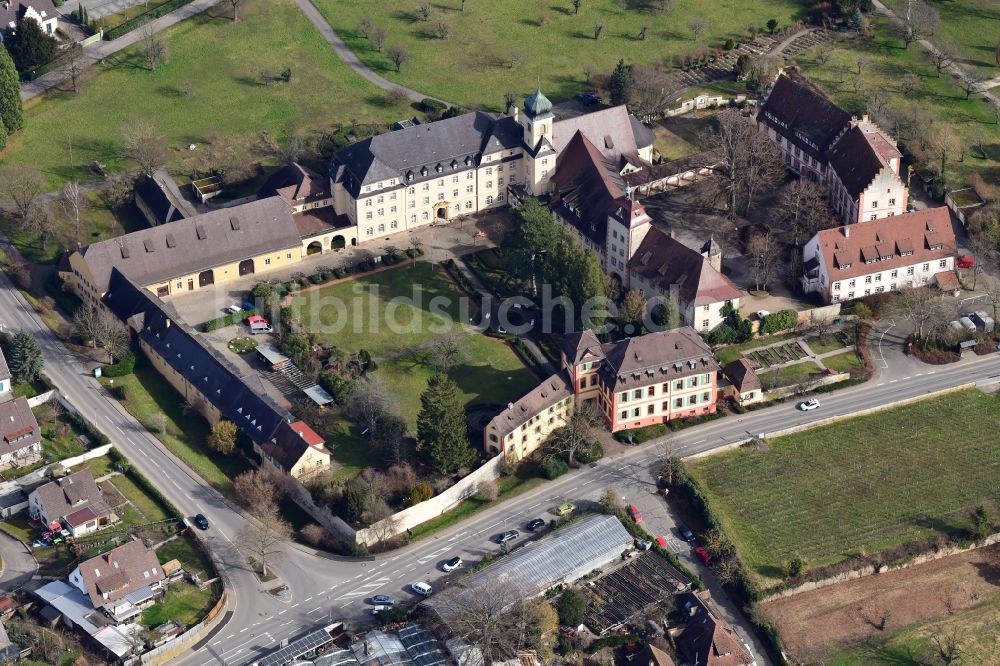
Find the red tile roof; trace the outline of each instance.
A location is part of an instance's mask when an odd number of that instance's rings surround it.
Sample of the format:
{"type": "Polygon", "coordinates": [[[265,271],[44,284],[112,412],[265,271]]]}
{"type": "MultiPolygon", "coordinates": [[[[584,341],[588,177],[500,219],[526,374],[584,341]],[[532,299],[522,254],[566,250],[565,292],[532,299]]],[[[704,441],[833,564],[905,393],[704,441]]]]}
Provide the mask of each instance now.
{"type": "Polygon", "coordinates": [[[947,207],[940,207],[821,231],[817,234],[821,257],[832,282],[864,275],[875,272],[943,259],[955,255],[956,244],[947,207]],[[901,253],[912,247],[912,254],[906,256],[901,253]],[[874,259],[873,263],[865,263],[865,258],[874,259]],[[880,260],[883,255],[888,258],[880,260]]]}
{"type": "Polygon", "coordinates": [[[723,302],[740,298],[742,293],[731,280],[715,269],[707,257],[684,245],[658,229],[651,228],[628,263],[628,269],[631,274],[637,275],[658,288],[668,292],[671,286],[677,285],[680,298],[684,304],[690,304],[695,306],[723,302]]]}
{"type": "Polygon", "coordinates": [[[324,439],[307,424],[303,421],[299,420],[292,423],[291,425],[292,429],[298,433],[306,443],[314,447],[324,445],[324,439]]]}

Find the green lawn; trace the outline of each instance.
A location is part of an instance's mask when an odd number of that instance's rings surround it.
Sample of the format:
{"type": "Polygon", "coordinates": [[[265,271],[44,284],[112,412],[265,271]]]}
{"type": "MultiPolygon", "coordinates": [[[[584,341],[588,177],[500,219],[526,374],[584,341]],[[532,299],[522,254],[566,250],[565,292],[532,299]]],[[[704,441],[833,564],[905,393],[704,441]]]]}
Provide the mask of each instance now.
{"type": "MultiPolygon", "coordinates": [[[[459,353],[455,367],[448,373],[458,386],[467,408],[486,405],[500,408],[517,399],[537,386],[539,380],[504,342],[477,333],[456,338],[459,353]]],[[[396,400],[395,404],[415,432],[416,417],[420,409],[420,396],[434,371],[428,351],[418,351],[399,359],[382,363],[375,375],[383,379],[396,400]]]]}
{"type": "MultiPolygon", "coordinates": [[[[904,119],[904,125],[894,131],[901,144],[917,145],[927,138],[935,122],[951,125],[960,137],[963,150],[948,156],[946,171],[951,187],[957,188],[966,184],[971,173],[978,171],[988,183],[1000,181],[1000,129],[991,105],[975,95],[966,101],[965,93],[945,74],[938,78],[932,65],[925,61],[916,44],[905,50],[901,41],[889,35],[886,19],[876,18],[877,33],[873,40],[835,39],[826,63],[820,63],[816,56],[822,49],[814,49],[798,57],[798,62],[810,79],[847,110],[860,115],[868,110],[873,90],[877,91],[891,109],[904,119]],[[914,91],[903,90],[902,84],[912,75],[917,77],[914,91]],[[855,92],[859,57],[863,60],[858,92],[855,92]],[[926,114],[913,121],[914,113],[926,114]],[[985,150],[985,157],[979,150],[981,144],[985,150]]],[[[990,50],[995,47],[995,35],[990,50]]]]}
{"type": "MultiPolygon", "coordinates": [[[[32,555],[38,563],[40,575],[59,577],[67,574],[74,560],[65,544],[40,548],[32,548],[32,555]]],[[[41,536],[41,530],[30,525],[26,511],[0,522],[0,529],[21,540],[30,547],[33,541],[41,536]]]]}
{"type": "MultiPolygon", "coordinates": [[[[474,496],[463,501],[451,510],[419,525],[413,529],[413,535],[411,541],[423,538],[463,521],[497,503],[482,500],[474,496]]],[[[528,491],[544,483],[545,479],[538,477],[523,479],[516,477],[505,477],[497,480],[499,493],[497,501],[505,500],[528,491]]]]}
{"type": "Polygon", "coordinates": [[[797,554],[811,567],[838,562],[864,549],[869,553],[940,533],[961,535],[968,526],[970,510],[982,502],[995,508],[1000,502],[996,483],[1000,475],[1000,449],[995,428],[1000,399],[970,390],[814,429],[768,441],[768,452],[738,450],[690,462],[689,466],[749,568],[765,579],[780,577],[781,566],[797,554]]]}
{"type": "Polygon", "coordinates": [[[177,392],[148,364],[140,360],[135,370],[135,374],[115,379],[115,386],[126,386],[127,398],[122,404],[135,418],[148,427],[152,423],[154,415],[161,413],[166,417],[167,433],[153,432],[169,450],[221,492],[228,496],[232,495],[232,479],[240,473],[248,469],[248,465],[235,454],[226,456],[210,451],[206,443],[209,430],[207,423],[199,415],[185,415],[183,401],[177,392]]]}
{"type": "Polygon", "coordinates": [[[197,623],[202,619],[218,598],[213,585],[201,590],[187,581],[180,580],[172,583],[168,586],[163,600],[151,606],[142,613],[140,622],[148,628],[152,628],[172,620],[177,621],[185,626],[191,626],[197,623]]]}
{"type": "Polygon", "coordinates": [[[655,138],[654,149],[666,160],[676,160],[698,152],[698,148],[679,136],[664,127],[658,125],[653,128],[655,138]]]}
{"type": "Polygon", "coordinates": [[[12,164],[31,164],[44,171],[53,190],[69,177],[87,181],[96,177],[85,167],[96,159],[115,171],[123,166],[117,152],[122,127],[139,119],[149,120],[164,137],[170,152],[170,166],[179,172],[203,158],[206,144],[215,135],[230,139],[237,152],[268,160],[259,146],[261,131],[281,139],[294,131],[320,130],[350,123],[387,122],[414,115],[406,105],[387,105],[383,92],[350,70],[336,55],[292,0],[245,0],[240,5],[240,22],[231,22],[231,12],[222,6],[181,22],[164,33],[171,61],[152,74],[141,65],[137,46],[97,67],[78,93],[58,92],[27,104],[24,129],[11,138],[3,160],[12,164]],[[287,67],[292,69],[292,81],[263,86],[258,81],[262,69],[276,75],[287,67]],[[190,143],[200,148],[189,152],[190,143]]]}
{"type": "Polygon", "coordinates": [[[203,552],[193,541],[193,537],[182,536],[162,545],[156,551],[159,562],[163,564],[174,559],[179,560],[185,570],[191,573],[198,573],[207,578],[214,568],[210,561],[203,552]]]}
{"type": "MultiPolygon", "coordinates": [[[[126,21],[152,10],[164,4],[168,0],[144,0],[146,1],[115,13],[97,19],[97,22],[100,27],[106,30],[119,26],[126,21]]],[[[66,4],[66,13],[74,11],[74,7],[72,1],[66,4]]]]}
{"type": "Polygon", "coordinates": [[[334,477],[345,481],[355,477],[367,467],[378,466],[379,456],[373,449],[369,441],[356,435],[352,430],[350,423],[345,420],[337,420],[335,429],[327,429],[323,431],[326,447],[332,451],[332,456],[342,467],[335,472],[334,477]]]}
{"type": "Polygon", "coordinates": [[[939,653],[934,641],[935,635],[948,635],[952,631],[959,637],[961,656],[955,664],[994,664],[997,652],[997,638],[1000,634],[1000,595],[993,595],[980,606],[921,625],[908,627],[892,632],[883,640],[874,640],[838,651],[822,661],[829,666],[853,666],[858,663],[873,666],[898,666],[904,664],[919,664],[938,663],[939,653]]]}
{"type": "Polygon", "coordinates": [[[645,2],[625,2],[626,10],[618,0],[584,0],[579,15],[574,15],[570,0],[540,3],[530,0],[504,0],[500,2],[469,0],[460,12],[460,0],[431,1],[434,17],[429,23],[416,20],[414,14],[422,0],[404,0],[389,3],[372,0],[316,0],[317,7],[359,58],[382,76],[451,103],[500,111],[507,90],[524,96],[539,85],[553,101],[572,97],[587,86],[583,68],[591,66],[596,73],[610,73],[619,59],[651,66],[671,56],[689,54],[703,47],[720,45],[729,37],[737,38],[752,22],[762,26],[772,17],[785,27],[803,11],[800,3],[792,0],[725,0],[713,4],[694,0],[676,0],[667,12],[658,12],[645,2]],[[358,31],[359,19],[366,15],[387,32],[387,45],[402,45],[412,57],[399,74],[384,52],[379,54],[358,31]],[[435,39],[431,33],[435,19],[444,19],[451,27],[448,39],[435,39]],[[687,26],[694,16],[706,20],[706,29],[699,43],[687,26]],[[595,22],[605,26],[599,41],[593,39],[595,22]],[[644,24],[649,28],[644,42],[635,38],[644,24]],[[516,52],[522,57],[520,62],[511,68],[511,56],[516,52]],[[539,25],[539,15],[545,15],[544,25],[539,25]]]}
{"type": "Polygon", "coordinates": [[[140,514],[141,524],[164,521],[171,517],[158,502],[141,490],[131,479],[124,475],[116,475],[109,480],[140,514]]]}
{"type": "MultiPolygon", "coordinates": [[[[938,45],[944,44],[957,49],[960,59],[960,64],[984,76],[993,77],[1000,75],[1000,71],[993,56],[1000,30],[1000,6],[993,0],[931,0],[931,4],[939,10],[941,20],[938,28],[930,41],[938,45]]],[[[900,16],[905,15],[907,0],[883,0],[883,2],[900,16]]]]}
{"type": "Polygon", "coordinates": [[[744,343],[736,344],[718,348],[716,351],[716,356],[720,364],[724,365],[742,357],[745,351],[767,346],[782,341],[798,337],[802,334],[793,331],[785,333],[753,339],[744,343]]]}
{"type": "Polygon", "coordinates": [[[823,371],[813,361],[805,361],[760,373],[761,381],[766,390],[798,384],[822,375],[823,371]]]}
{"type": "Polygon", "coordinates": [[[854,350],[851,350],[846,352],[822,359],[822,363],[828,368],[840,372],[848,372],[853,368],[862,366],[862,361],[854,350]]]}
{"type": "Polygon", "coordinates": [[[347,354],[366,348],[377,360],[405,349],[427,344],[444,335],[472,330],[470,325],[461,319],[459,304],[460,292],[441,267],[428,262],[418,261],[414,266],[407,262],[390,270],[299,294],[294,298],[292,306],[293,315],[308,330],[347,354]]]}
{"type": "Polygon", "coordinates": [[[838,335],[832,334],[825,334],[806,338],[805,341],[811,350],[816,354],[822,354],[836,350],[845,348],[847,345],[842,341],[838,335]]]}

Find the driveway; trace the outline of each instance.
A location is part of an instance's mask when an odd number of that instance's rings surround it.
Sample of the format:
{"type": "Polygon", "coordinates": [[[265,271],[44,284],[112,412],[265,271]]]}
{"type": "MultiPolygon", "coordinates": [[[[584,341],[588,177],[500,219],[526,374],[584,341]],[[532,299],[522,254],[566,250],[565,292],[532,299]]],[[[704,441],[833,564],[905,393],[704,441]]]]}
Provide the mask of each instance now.
{"type": "Polygon", "coordinates": [[[62,7],[63,13],[67,15],[78,9],[81,5],[87,10],[88,14],[91,19],[96,19],[123,11],[134,6],[140,5],[144,5],[148,6],[148,0],[78,0],[69,2],[62,7]]]}
{"type": "Polygon", "coordinates": [[[36,573],[38,566],[27,546],[5,532],[0,531],[0,555],[3,561],[3,568],[0,577],[0,591],[9,594],[25,586],[36,573]]]}

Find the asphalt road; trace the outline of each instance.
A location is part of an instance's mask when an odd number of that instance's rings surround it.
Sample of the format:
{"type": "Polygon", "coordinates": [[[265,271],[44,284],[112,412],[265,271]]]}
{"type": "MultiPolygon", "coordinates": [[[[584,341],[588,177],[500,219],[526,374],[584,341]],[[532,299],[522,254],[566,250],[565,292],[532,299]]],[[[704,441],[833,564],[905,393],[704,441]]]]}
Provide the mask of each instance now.
{"type": "MultiPolygon", "coordinates": [[[[503,503],[439,534],[387,555],[365,560],[334,559],[291,544],[276,566],[281,581],[289,586],[288,598],[279,598],[264,590],[277,584],[260,585],[233,544],[247,517],[167,451],[146,429],[109,397],[41,321],[5,276],[0,274],[0,320],[6,330],[21,328],[32,332],[41,343],[46,360],[46,373],[68,400],[110,437],[115,446],[185,514],[205,513],[212,527],[200,534],[222,567],[229,589],[228,620],[206,643],[180,657],[175,663],[204,665],[245,663],[275,648],[281,640],[294,637],[330,618],[359,623],[371,618],[365,601],[375,593],[391,594],[403,601],[417,599],[407,588],[419,579],[441,586],[444,576],[439,563],[457,553],[470,562],[498,549],[492,538],[504,529],[522,528],[533,517],[552,518],[551,511],[562,502],[596,500],[605,487],[612,486],[626,494],[652,488],[651,471],[662,448],[658,443],[649,443],[574,472],[503,503]]],[[[884,404],[965,383],[991,384],[1000,379],[1000,354],[897,376],[891,364],[869,383],[820,397],[823,407],[810,413],[799,412],[789,403],[735,417],[720,419],[667,436],[682,456],[705,452],[751,436],[884,404]]]]}

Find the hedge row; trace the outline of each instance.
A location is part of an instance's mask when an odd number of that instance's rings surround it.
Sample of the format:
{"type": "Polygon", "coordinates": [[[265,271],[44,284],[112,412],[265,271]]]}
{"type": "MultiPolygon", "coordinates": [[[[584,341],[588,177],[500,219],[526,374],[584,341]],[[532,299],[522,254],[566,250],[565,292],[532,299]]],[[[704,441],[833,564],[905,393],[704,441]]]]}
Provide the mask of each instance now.
{"type": "Polygon", "coordinates": [[[123,474],[129,479],[163,509],[165,513],[179,519],[183,517],[182,513],[154,486],[141,473],[134,469],[130,462],[115,448],[111,448],[108,453],[108,458],[113,462],[119,465],[123,471],[123,474]]]}
{"type": "Polygon", "coordinates": [[[102,367],[102,376],[106,377],[115,378],[132,374],[134,370],[136,358],[133,352],[129,351],[114,364],[102,367]]]}
{"type": "Polygon", "coordinates": [[[79,413],[71,410],[65,410],[64,415],[76,429],[84,433],[87,437],[90,444],[89,448],[96,448],[110,443],[110,439],[105,434],[101,432],[79,413]]]}
{"type": "Polygon", "coordinates": [[[440,263],[441,265],[452,279],[456,282],[461,289],[471,296],[476,296],[480,293],[477,288],[464,272],[459,269],[454,259],[450,258],[440,263]]]}
{"type": "Polygon", "coordinates": [[[154,20],[186,5],[193,1],[191,0],[167,0],[165,3],[124,22],[117,26],[108,30],[104,34],[104,39],[110,41],[118,38],[154,20]]]}
{"type": "Polygon", "coordinates": [[[249,317],[258,314],[257,308],[253,308],[249,310],[244,310],[238,313],[233,313],[205,322],[203,326],[203,331],[208,332],[243,322],[249,317]]]}
{"type": "Polygon", "coordinates": [[[770,335],[785,330],[793,328],[797,325],[797,312],[792,309],[787,309],[766,315],[761,322],[760,333],[764,335],[770,335]]]}
{"type": "Polygon", "coordinates": [[[664,435],[668,432],[668,428],[666,424],[656,424],[635,429],[627,429],[616,432],[612,435],[618,442],[628,443],[630,435],[634,444],[640,444],[664,435]]]}

